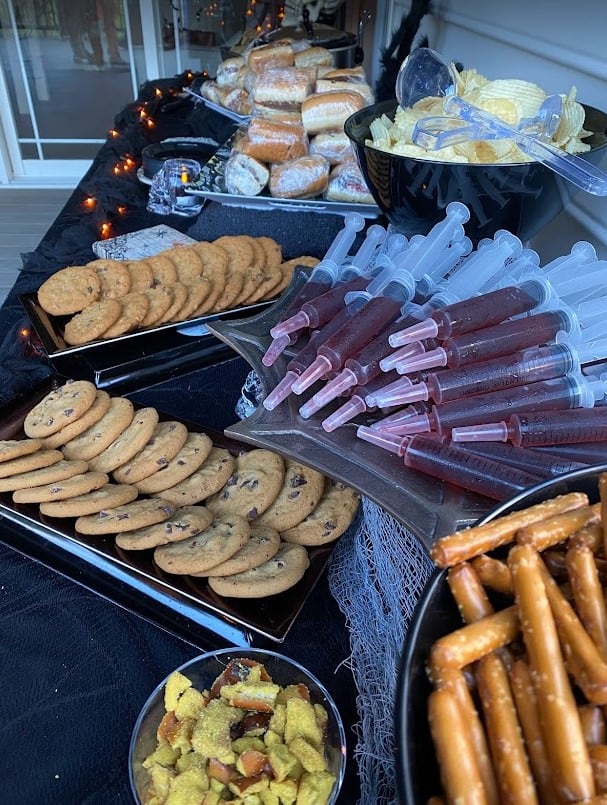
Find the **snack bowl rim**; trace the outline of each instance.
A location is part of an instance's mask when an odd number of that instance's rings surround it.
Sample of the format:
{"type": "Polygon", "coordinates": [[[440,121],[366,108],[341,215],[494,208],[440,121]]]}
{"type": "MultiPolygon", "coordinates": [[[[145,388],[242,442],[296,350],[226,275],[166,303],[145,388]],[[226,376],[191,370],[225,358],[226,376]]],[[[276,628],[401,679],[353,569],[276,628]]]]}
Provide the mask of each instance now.
{"type": "MultiPolygon", "coordinates": [[[[327,805],[334,805],[341,789],[346,771],[346,737],[344,724],[334,699],[320,680],[310,671],[297,661],[285,655],[269,649],[230,647],[207,652],[196,656],[170,671],[148,696],[141,708],[131,733],[128,757],[130,786],[135,802],[141,803],[136,773],[142,774],[141,761],[148,754],[147,750],[138,758],[139,743],[143,727],[157,709],[164,714],[164,689],[168,679],[175,671],[187,675],[194,666],[201,676],[205,676],[204,665],[215,662],[221,667],[207,670],[208,680],[204,682],[204,687],[210,686],[214,680],[231,659],[245,658],[255,660],[265,665],[271,663],[289,672],[289,679],[276,680],[277,670],[267,669],[274,681],[283,686],[300,682],[315,687],[311,691],[313,703],[322,704],[328,712],[330,729],[327,738],[326,749],[333,749],[328,766],[337,778],[327,805]]],[[[154,721],[154,745],[150,751],[155,747],[156,728],[159,722],[154,721]]],[[[193,686],[199,686],[200,682],[193,678],[193,686]]]]}
{"type": "MultiPolygon", "coordinates": [[[[426,696],[421,688],[426,687],[429,693],[430,684],[426,676],[422,685],[419,680],[420,641],[430,644],[435,639],[451,630],[434,627],[431,641],[424,633],[428,628],[429,613],[439,611],[439,617],[458,617],[456,604],[450,595],[446,579],[448,568],[436,568],[419,598],[403,644],[398,671],[395,713],[395,732],[397,751],[397,784],[402,801],[415,805],[423,805],[426,800],[420,795],[418,780],[419,771],[414,763],[410,748],[418,743],[420,721],[413,714],[411,704],[413,696],[417,696],[418,707],[426,706],[426,696]],[[449,601],[449,612],[445,613],[445,599],[449,601]],[[412,728],[417,728],[416,737],[412,733],[412,728]]],[[[543,481],[498,504],[471,527],[485,524],[513,511],[537,504],[557,495],[588,488],[590,483],[596,481],[601,473],[607,472],[607,462],[575,470],[543,481]]],[[[430,733],[422,735],[423,746],[433,752],[431,745],[425,745],[430,733]]],[[[418,756],[423,750],[416,749],[418,756]]]]}

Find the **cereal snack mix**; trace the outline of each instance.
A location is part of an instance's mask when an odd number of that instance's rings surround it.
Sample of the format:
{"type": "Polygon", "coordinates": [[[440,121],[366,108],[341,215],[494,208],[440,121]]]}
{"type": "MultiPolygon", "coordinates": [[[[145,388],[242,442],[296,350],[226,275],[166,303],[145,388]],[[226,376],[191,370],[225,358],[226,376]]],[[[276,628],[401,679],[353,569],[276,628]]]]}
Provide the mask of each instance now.
{"type": "Polygon", "coordinates": [[[217,804],[226,801],[259,805],[298,803],[302,805],[323,805],[329,801],[337,779],[326,761],[328,714],[322,704],[312,702],[308,687],[295,679],[284,687],[274,682],[263,664],[249,658],[235,658],[230,661],[208,689],[197,690],[186,675],[177,670],[167,679],[164,696],[165,714],[157,728],[157,746],[144,760],[143,767],[147,770],[149,784],[143,800],[146,804],[177,803],[184,805],[217,804]]]}

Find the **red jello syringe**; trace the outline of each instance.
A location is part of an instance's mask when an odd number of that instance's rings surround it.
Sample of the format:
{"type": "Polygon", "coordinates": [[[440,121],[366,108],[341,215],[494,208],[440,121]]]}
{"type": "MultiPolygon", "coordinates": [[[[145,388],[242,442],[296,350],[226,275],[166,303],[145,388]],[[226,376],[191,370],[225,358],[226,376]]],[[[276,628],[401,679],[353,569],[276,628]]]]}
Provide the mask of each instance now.
{"type": "MultiPolygon", "coordinates": [[[[294,313],[307,301],[323,293],[332,286],[357,234],[365,226],[365,218],[358,213],[350,213],[344,217],[344,226],[337,234],[322,260],[313,268],[306,282],[300,289],[285,311],[284,318],[288,318],[294,313]]],[[[264,366],[271,366],[291,341],[291,337],[287,334],[279,334],[274,336],[270,330],[273,340],[261,359],[264,366]]]]}
{"type": "Polygon", "coordinates": [[[452,431],[453,440],[459,442],[487,441],[492,442],[509,442],[519,447],[539,447],[590,442],[602,442],[607,440],[607,406],[596,406],[591,408],[580,408],[570,411],[552,412],[548,414],[524,410],[519,413],[514,413],[506,420],[497,422],[471,423],[467,426],[455,427],[452,431]]]}
{"type": "Polygon", "coordinates": [[[543,480],[541,476],[465,451],[447,440],[439,437],[419,434],[411,437],[392,437],[365,426],[360,426],[357,431],[357,436],[363,440],[403,457],[405,466],[440,480],[450,482],[466,489],[497,500],[507,499],[543,480]]]}
{"type": "Polygon", "coordinates": [[[531,347],[552,343],[559,332],[571,333],[579,330],[576,315],[565,309],[556,311],[548,311],[513,320],[445,339],[439,347],[398,363],[396,367],[401,374],[444,366],[454,368],[503,356],[531,347]]]}
{"type": "Polygon", "coordinates": [[[380,422],[376,424],[380,429],[403,435],[424,432],[435,431],[444,436],[450,435],[453,429],[468,425],[491,423],[518,412],[555,411],[582,407],[592,408],[596,400],[604,397],[607,381],[591,380],[580,375],[569,375],[544,381],[538,381],[520,386],[458,399],[438,405],[433,405],[429,412],[413,418],[399,426],[380,422]]]}

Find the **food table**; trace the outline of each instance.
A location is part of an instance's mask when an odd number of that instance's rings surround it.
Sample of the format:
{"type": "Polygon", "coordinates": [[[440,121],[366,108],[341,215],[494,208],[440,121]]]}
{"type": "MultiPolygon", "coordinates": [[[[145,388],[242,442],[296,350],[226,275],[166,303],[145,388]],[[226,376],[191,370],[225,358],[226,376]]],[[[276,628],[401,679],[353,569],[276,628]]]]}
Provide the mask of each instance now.
{"type": "MultiPolygon", "coordinates": [[[[11,760],[5,767],[4,783],[13,803],[50,802],[131,803],[127,761],[130,734],[138,713],[149,693],[170,670],[207,649],[229,645],[230,640],[196,627],[176,612],[162,613],[151,604],[138,601],[136,593],[118,579],[108,579],[103,570],[36,539],[27,529],[2,518],[0,526],[0,603],[2,615],[3,751],[11,760]]],[[[38,289],[44,278],[62,266],[92,260],[91,243],[98,239],[99,216],[126,204],[127,211],[114,219],[113,235],[163,223],[184,231],[193,225],[190,219],[152,215],[145,210],[149,188],[137,180],[134,171],[116,179],[112,169],[127,151],[164,137],[199,134],[203,110],[194,110],[190,101],[177,98],[158,109],[153,136],[142,135],[136,104],[115,118],[122,137],[118,143],[111,136],[35,252],[24,256],[24,269],[0,311],[3,335],[0,398],[6,414],[39,383],[53,374],[24,312],[19,295],[38,289]],[[94,193],[99,202],[96,215],[91,215],[84,200],[94,193]]],[[[351,751],[355,743],[352,727],[357,722],[354,684],[348,662],[350,651],[345,622],[323,574],[283,643],[274,647],[299,661],[325,682],[344,719],[351,751]]],[[[237,420],[234,409],[249,368],[245,361],[227,349],[213,356],[205,367],[175,378],[158,364],[156,373],[131,398],[218,431],[237,420]]],[[[260,234],[270,227],[278,240],[284,239],[281,227],[287,227],[294,254],[307,253],[306,216],[279,216],[243,211],[242,216],[209,204],[205,238],[236,231],[260,234]]],[[[351,754],[340,802],[354,802],[359,794],[355,762],[351,754]]],[[[324,232],[318,230],[316,247],[321,253],[341,224],[338,216],[324,216],[324,232]]],[[[225,120],[211,116],[207,126],[221,135],[225,120]]],[[[114,386],[111,393],[127,393],[128,377],[121,387],[114,386]]]]}

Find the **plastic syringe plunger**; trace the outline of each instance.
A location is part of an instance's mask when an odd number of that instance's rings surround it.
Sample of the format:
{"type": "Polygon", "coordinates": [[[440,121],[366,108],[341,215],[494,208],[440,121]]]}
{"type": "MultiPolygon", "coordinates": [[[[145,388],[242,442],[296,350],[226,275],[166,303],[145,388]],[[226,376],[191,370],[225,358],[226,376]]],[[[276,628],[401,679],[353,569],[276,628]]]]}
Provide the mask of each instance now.
{"type": "Polygon", "coordinates": [[[590,243],[586,241],[578,241],[572,247],[569,254],[561,256],[546,264],[542,268],[551,282],[563,278],[568,278],[577,274],[580,267],[597,259],[595,247],[590,243]]]}

